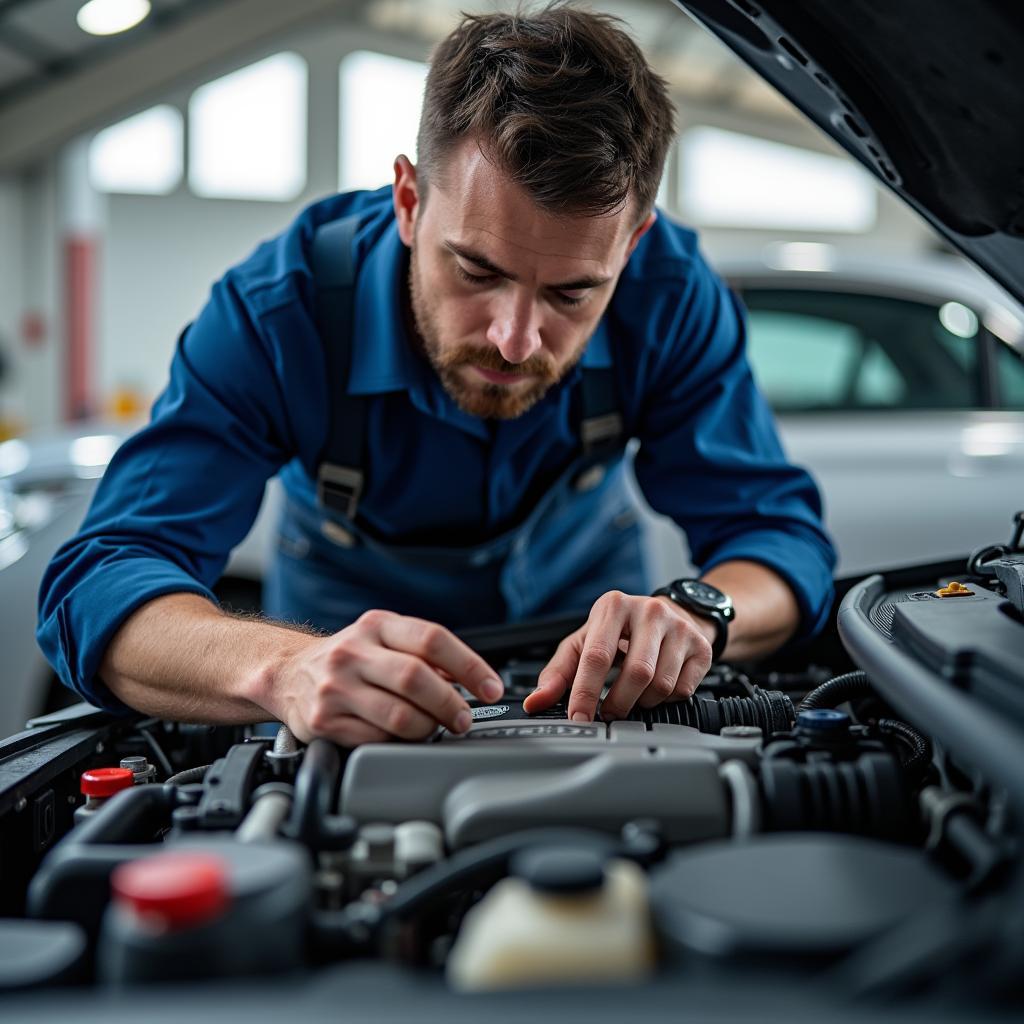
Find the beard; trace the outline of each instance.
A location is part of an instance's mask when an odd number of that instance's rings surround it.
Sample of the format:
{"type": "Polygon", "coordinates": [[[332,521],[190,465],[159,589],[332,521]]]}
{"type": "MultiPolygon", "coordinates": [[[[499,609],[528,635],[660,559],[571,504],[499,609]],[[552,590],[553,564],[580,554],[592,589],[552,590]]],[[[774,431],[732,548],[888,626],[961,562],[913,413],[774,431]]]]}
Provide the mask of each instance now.
{"type": "Polygon", "coordinates": [[[410,252],[409,273],[409,292],[412,315],[426,355],[446,392],[463,412],[484,419],[514,419],[528,411],[560,380],[573,368],[582,356],[587,341],[581,344],[564,366],[559,367],[549,353],[539,351],[521,363],[510,363],[489,343],[479,346],[465,343],[446,345],[442,343],[437,306],[421,283],[415,249],[410,252]],[[469,384],[460,371],[473,366],[525,379],[504,384],[479,380],[469,384]]]}

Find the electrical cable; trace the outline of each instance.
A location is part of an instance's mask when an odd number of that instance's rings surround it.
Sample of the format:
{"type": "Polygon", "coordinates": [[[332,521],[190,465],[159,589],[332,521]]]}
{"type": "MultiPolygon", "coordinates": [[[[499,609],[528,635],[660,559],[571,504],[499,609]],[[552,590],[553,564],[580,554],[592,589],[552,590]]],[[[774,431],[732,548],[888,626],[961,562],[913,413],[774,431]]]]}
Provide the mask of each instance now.
{"type": "Polygon", "coordinates": [[[202,781],[206,773],[212,765],[208,764],[187,769],[170,776],[165,780],[167,784],[183,785],[195,783],[202,781]]]}
{"type": "Polygon", "coordinates": [[[842,674],[827,681],[809,692],[800,703],[797,709],[798,713],[801,711],[835,707],[855,697],[872,693],[872,687],[867,673],[858,670],[842,674]]]}
{"type": "Polygon", "coordinates": [[[931,745],[925,737],[905,722],[898,720],[885,718],[879,720],[877,724],[880,731],[888,735],[894,736],[904,741],[910,747],[910,754],[905,757],[901,753],[901,763],[904,770],[913,775],[920,777],[927,771],[931,763],[931,745]]]}

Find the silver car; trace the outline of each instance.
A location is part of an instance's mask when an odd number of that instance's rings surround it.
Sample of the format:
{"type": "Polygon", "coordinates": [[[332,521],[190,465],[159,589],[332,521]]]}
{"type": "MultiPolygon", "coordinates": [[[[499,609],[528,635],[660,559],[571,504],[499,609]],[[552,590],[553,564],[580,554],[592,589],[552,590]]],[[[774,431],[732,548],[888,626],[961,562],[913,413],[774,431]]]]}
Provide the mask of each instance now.
{"type": "Polygon", "coordinates": [[[964,260],[938,257],[927,260],[843,260],[825,246],[781,245],[770,249],[762,260],[721,264],[721,268],[749,309],[749,354],[757,379],[776,412],[788,455],[814,473],[825,497],[827,521],[838,546],[840,574],[851,575],[883,567],[959,556],[986,540],[1003,540],[1010,511],[1024,506],[1024,310],[1009,295],[964,260]]]}

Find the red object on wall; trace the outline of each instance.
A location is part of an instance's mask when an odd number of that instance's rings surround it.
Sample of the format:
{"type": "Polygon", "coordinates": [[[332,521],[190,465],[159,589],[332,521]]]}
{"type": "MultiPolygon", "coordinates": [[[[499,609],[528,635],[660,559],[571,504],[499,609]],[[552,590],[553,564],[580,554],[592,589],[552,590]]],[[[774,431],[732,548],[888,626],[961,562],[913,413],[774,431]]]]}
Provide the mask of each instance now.
{"type": "Polygon", "coordinates": [[[65,240],[65,328],[66,340],[65,419],[72,420],[85,418],[93,414],[92,375],[92,361],[94,357],[94,321],[97,283],[96,278],[97,244],[95,239],[85,236],[68,236],[65,240]]]}
{"type": "Polygon", "coordinates": [[[36,310],[31,310],[24,313],[21,324],[21,337],[26,347],[41,347],[46,339],[47,331],[46,322],[42,314],[36,310]]]}

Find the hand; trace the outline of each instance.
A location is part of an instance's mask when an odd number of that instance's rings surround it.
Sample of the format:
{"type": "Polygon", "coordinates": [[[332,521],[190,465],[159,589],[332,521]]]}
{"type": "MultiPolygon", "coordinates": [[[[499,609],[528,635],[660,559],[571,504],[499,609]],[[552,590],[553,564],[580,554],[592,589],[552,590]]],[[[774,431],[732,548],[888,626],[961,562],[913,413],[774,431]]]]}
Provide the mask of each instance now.
{"type": "Polygon", "coordinates": [[[370,610],[342,631],[307,645],[285,659],[272,686],[279,695],[277,715],[302,742],[320,736],[346,746],[394,739],[414,740],[427,738],[440,724],[459,734],[468,730],[472,721],[469,706],[453,686],[456,681],[485,703],[501,698],[504,686],[492,668],[457,637],[438,624],[381,610],[370,610]]]}
{"type": "Polygon", "coordinates": [[[594,603],[586,624],[562,641],[553,657],[539,675],[537,688],[523,703],[528,713],[540,712],[558,701],[571,686],[567,713],[571,720],[593,721],[607,674],[620,650],[626,651],[620,672],[602,706],[602,718],[608,720],[625,718],[636,704],[648,709],[670,698],[684,699],[692,695],[711,665],[715,627],[712,622],[693,616],[666,597],[639,597],[614,591],[604,594],[594,603]]]}

